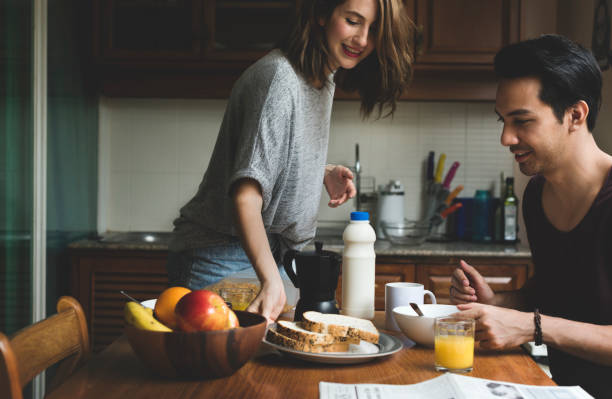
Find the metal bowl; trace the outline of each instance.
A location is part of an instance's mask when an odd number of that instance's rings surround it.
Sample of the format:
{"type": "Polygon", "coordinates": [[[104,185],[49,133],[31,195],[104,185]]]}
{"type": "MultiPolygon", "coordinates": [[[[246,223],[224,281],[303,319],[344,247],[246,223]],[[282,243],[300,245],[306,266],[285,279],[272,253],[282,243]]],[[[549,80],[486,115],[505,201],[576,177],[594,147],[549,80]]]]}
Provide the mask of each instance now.
{"type": "Polygon", "coordinates": [[[418,221],[412,221],[406,220],[402,222],[382,222],[381,225],[386,238],[393,244],[398,245],[410,245],[414,246],[423,244],[429,236],[431,228],[429,224],[418,221]]]}

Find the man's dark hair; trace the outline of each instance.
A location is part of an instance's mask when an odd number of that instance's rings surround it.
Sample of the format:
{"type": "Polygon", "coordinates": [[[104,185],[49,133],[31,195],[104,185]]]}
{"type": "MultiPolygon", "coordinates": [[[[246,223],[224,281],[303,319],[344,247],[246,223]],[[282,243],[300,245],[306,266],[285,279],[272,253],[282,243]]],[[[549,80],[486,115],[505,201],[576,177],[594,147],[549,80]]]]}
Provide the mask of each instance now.
{"type": "Polygon", "coordinates": [[[544,35],[538,38],[524,41],[509,45],[501,49],[495,57],[495,72],[498,79],[509,78],[532,77],[539,78],[541,85],[539,97],[543,103],[550,105],[556,117],[561,124],[566,110],[581,100],[585,101],[590,109],[587,118],[587,125],[589,132],[593,131],[601,102],[602,78],[601,72],[595,59],[591,52],[580,45],[560,35],[544,35]]]}

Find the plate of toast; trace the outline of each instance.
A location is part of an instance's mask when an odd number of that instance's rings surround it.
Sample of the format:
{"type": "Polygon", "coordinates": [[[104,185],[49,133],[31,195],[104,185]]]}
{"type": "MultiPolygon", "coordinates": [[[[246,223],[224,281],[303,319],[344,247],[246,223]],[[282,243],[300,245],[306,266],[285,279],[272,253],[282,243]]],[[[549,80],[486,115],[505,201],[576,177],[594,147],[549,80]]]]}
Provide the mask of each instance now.
{"type": "Polygon", "coordinates": [[[335,314],[325,314],[313,311],[308,311],[303,313],[303,320],[298,322],[292,321],[279,321],[269,326],[263,343],[285,354],[305,360],[322,363],[343,364],[360,363],[391,355],[402,349],[403,345],[400,340],[395,337],[379,332],[370,320],[335,314]]]}

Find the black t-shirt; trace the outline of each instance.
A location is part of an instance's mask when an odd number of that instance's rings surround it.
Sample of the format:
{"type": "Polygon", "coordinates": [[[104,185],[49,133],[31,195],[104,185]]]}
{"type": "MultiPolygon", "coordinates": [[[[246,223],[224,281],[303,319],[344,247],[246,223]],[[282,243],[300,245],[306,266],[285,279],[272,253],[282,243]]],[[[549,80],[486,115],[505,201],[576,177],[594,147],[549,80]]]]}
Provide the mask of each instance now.
{"type": "MultiPolygon", "coordinates": [[[[602,325],[612,325],[612,172],[611,170],[585,217],[575,228],[568,232],[559,231],[549,222],[542,208],[542,191],[545,180],[544,176],[534,176],[530,181],[525,191],[523,209],[527,233],[535,268],[535,288],[532,301],[542,314],[583,322],[602,325]]],[[[603,366],[571,355],[565,352],[548,347],[551,372],[555,381],[560,385],[579,385],[597,398],[612,398],[612,367],[603,366]]]]}

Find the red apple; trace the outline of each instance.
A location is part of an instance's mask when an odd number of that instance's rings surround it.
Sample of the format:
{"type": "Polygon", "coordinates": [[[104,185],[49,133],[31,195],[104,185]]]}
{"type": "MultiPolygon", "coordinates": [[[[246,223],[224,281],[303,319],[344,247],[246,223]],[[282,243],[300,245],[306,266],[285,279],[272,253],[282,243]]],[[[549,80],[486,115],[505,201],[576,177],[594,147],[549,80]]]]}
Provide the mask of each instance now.
{"type": "Polygon", "coordinates": [[[220,296],[211,291],[205,290],[195,290],[183,296],[178,302],[175,308],[179,329],[186,331],[202,331],[221,330],[230,328],[231,324],[229,319],[231,310],[220,296]]]}
{"type": "Polygon", "coordinates": [[[239,327],[239,322],[237,317],[233,310],[229,309],[228,322],[227,328],[234,328],[239,327]]]}

